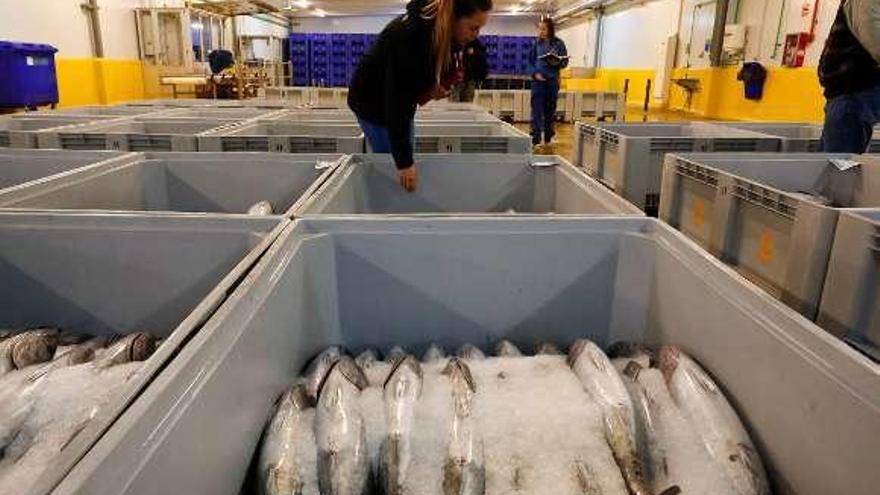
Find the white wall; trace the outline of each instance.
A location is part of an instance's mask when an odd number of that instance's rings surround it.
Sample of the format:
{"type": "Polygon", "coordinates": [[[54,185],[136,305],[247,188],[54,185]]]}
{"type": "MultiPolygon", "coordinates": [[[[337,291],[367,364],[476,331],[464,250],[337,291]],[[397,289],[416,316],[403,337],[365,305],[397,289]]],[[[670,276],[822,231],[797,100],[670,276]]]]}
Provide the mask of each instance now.
{"type": "Polygon", "coordinates": [[[597,25],[594,19],[580,18],[569,23],[559,26],[557,30],[557,36],[565,42],[570,58],[570,65],[577,67],[594,67],[595,63],[594,59],[595,53],[595,32],[597,25]]]}
{"type": "MultiPolygon", "coordinates": [[[[340,16],[338,17],[306,17],[298,18],[294,21],[293,32],[323,33],[368,33],[377,34],[396,16],[340,16]]],[[[508,35],[512,36],[517,35],[523,36],[534,35],[536,29],[537,17],[531,16],[520,16],[492,15],[482,34],[508,35]]]]}
{"type": "Polygon", "coordinates": [[[676,33],[678,28],[678,10],[679,0],[653,0],[633,7],[607,14],[603,21],[599,66],[610,68],[654,68],[657,64],[657,58],[660,45],[670,36],[676,33]]]}
{"type": "MultiPolygon", "coordinates": [[[[783,49],[781,45],[784,41],[786,34],[810,30],[809,24],[812,14],[806,18],[802,16],[801,8],[804,3],[779,0],[742,0],[738,22],[749,27],[746,57],[750,60],[758,60],[766,64],[777,65],[781,62],[783,49]],[[777,48],[777,32],[779,45],[777,48]]],[[[817,66],[828,33],[835,17],[839,6],[839,0],[820,1],[815,41],[807,49],[806,66],[817,66]]]]}

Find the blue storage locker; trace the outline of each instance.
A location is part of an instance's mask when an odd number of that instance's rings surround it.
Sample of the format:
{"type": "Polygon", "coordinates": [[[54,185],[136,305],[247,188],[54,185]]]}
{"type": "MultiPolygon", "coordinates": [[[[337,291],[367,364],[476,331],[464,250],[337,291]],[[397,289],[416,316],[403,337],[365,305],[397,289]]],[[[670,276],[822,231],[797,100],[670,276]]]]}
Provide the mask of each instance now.
{"type": "Polygon", "coordinates": [[[0,41],[0,76],[0,107],[31,107],[58,103],[58,91],[54,55],[58,50],[51,45],[0,41]]]}

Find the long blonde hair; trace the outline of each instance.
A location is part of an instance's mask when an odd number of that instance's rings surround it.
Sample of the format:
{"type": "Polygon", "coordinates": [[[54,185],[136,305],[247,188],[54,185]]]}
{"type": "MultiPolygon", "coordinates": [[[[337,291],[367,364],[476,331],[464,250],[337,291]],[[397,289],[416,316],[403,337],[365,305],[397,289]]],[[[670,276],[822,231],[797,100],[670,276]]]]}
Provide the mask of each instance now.
{"type": "Polygon", "coordinates": [[[439,83],[444,72],[451,63],[451,45],[455,20],[454,6],[455,0],[429,0],[422,9],[421,14],[422,18],[427,19],[434,19],[433,40],[433,48],[435,60],[435,78],[437,83],[439,83]]]}

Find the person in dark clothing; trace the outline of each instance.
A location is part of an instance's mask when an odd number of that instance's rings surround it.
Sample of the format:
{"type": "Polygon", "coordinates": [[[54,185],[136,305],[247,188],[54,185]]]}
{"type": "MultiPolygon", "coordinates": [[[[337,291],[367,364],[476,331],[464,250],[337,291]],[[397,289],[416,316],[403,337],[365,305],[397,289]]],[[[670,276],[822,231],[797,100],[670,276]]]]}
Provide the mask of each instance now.
{"type": "Polygon", "coordinates": [[[555,24],[551,18],[547,17],[541,19],[538,25],[538,37],[529,56],[529,73],[532,79],[531,84],[531,133],[533,145],[540,145],[542,141],[546,144],[550,143],[555,134],[554,125],[558,96],[560,88],[560,71],[568,65],[567,49],[564,42],[555,36],[555,24]]]}
{"type": "Polygon", "coordinates": [[[461,48],[476,40],[482,27],[486,24],[493,0],[412,0],[407,4],[406,13],[390,22],[382,31],[373,47],[362,57],[349,88],[348,105],[356,115],[373,153],[392,153],[401,185],[410,192],[417,187],[418,177],[413,155],[413,121],[417,107],[433,100],[448,97],[452,86],[464,78],[464,62],[461,48]]]}
{"type": "Polygon", "coordinates": [[[867,150],[874,132],[874,128],[880,121],[880,10],[876,6],[876,0],[843,0],[827,40],[819,65],[819,78],[827,98],[825,124],[821,141],[821,149],[826,152],[854,153],[861,154],[867,150]]]}
{"type": "Polygon", "coordinates": [[[449,100],[455,102],[464,102],[469,103],[474,101],[475,95],[476,85],[487,78],[489,69],[486,53],[486,49],[479,40],[475,40],[463,48],[463,57],[465,73],[464,80],[453,87],[449,100]]]}

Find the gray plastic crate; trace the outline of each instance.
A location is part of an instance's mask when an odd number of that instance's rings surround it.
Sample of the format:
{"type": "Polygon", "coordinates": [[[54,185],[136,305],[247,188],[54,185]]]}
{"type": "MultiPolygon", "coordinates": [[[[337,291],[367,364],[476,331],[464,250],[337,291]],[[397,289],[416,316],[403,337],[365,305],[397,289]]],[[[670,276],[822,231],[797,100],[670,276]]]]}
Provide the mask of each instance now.
{"type": "Polygon", "coordinates": [[[830,159],[849,159],[850,155],[794,154],[688,154],[668,156],[664,173],[661,218],[682,231],[769,292],[811,319],[816,317],[838,214],[838,207],[859,207],[880,206],[880,165],[864,157],[852,156],[865,164],[842,172],[830,159]],[[831,204],[825,205],[810,198],[810,194],[825,197],[831,204]]]}
{"type": "Polygon", "coordinates": [[[360,127],[356,124],[334,123],[336,124],[302,123],[277,119],[276,120],[255,122],[228,129],[220,129],[199,137],[199,150],[204,151],[255,151],[289,153],[359,153],[364,151],[364,136],[360,127]]]}
{"type": "Polygon", "coordinates": [[[238,121],[231,119],[184,118],[162,117],[156,118],[126,119],[107,123],[59,128],[41,132],[37,137],[40,148],[56,148],[82,150],[106,149],[113,150],[138,151],[198,151],[197,135],[204,132],[233,124],[238,121]]]}
{"type": "Polygon", "coordinates": [[[69,173],[110,160],[115,160],[125,156],[121,153],[106,151],[74,151],[23,149],[0,149],[0,198],[5,193],[10,193],[9,189],[23,187],[30,182],[57,176],[69,173]]]}
{"type": "Polygon", "coordinates": [[[226,108],[241,107],[245,106],[242,100],[207,99],[189,98],[182,98],[178,99],[153,99],[132,101],[126,102],[117,106],[132,107],[149,107],[172,108],[209,107],[222,107],[226,108]]]}
{"type": "Polygon", "coordinates": [[[677,344],[700,361],[722,385],[750,431],[780,493],[874,495],[880,479],[873,453],[880,449],[880,386],[873,363],[755,288],[660,221],[635,218],[585,219],[300,220],[291,225],[203,329],[59,486],[55,495],[110,493],[121,495],[174,493],[239,494],[276,398],[288,387],[307,360],[328,345],[342,344],[351,352],[401,345],[418,355],[433,341],[450,350],[466,342],[486,347],[505,337],[527,350],[542,340],[564,345],[588,336],[603,346],[619,340],[677,344]]]}
{"type": "MultiPolygon", "coordinates": [[[[604,172],[604,144],[601,138],[601,129],[607,129],[612,132],[620,129],[624,129],[630,124],[616,124],[578,121],[575,125],[575,135],[572,162],[576,167],[585,169],[590,176],[601,179],[604,172]]],[[[678,124],[678,122],[646,122],[638,125],[645,126],[664,126],[672,124],[678,124]]]]}
{"type": "Polygon", "coordinates": [[[269,108],[241,107],[242,108],[206,107],[195,107],[193,108],[185,108],[171,109],[164,112],[163,116],[175,118],[197,118],[220,119],[233,119],[246,120],[258,118],[269,118],[280,111],[269,108]]]}
{"type": "Polygon", "coordinates": [[[522,214],[614,214],[641,215],[640,210],[609,191],[559,157],[522,155],[438,155],[417,155],[416,160],[419,173],[419,188],[413,193],[406,192],[399,185],[395,166],[389,155],[355,155],[336,172],[304,205],[301,214],[371,214],[375,215],[416,214],[482,214],[509,215],[513,213],[522,214]]]}
{"type": "Polygon", "coordinates": [[[91,332],[100,335],[145,331],[164,338],[163,343],[117,397],[100,409],[39,477],[35,487],[20,486],[16,493],[46,494],[91,447],[164,366],[182,349],[281,231],[283,223],[277,219],[245,217],[219,219],[204,215],[181,217],[46,213],[20,213],[0,212],[0,302],[0,326],[13,328],[46,325],[91,332]]]}
{"type": "Polygon", "coordinates": [[[602,150],[600,173],[596,177],[610,188],[650,214],[655,214],[660,202],[660,190],[663,162],[666,153],[708,152],[743,152],[780,151],[780,139],[757,133],[697,122],[685,123],[655,124],[615,124],[602,127],[599,131],[602,150]]]}
{"type": "Polygon", "coordinates": [[[625,95],[621,93],[605,91],[572,91],[573,105],[573,118],[577,120],[585,118],[598,119],[609,119],[617,121],[622,121],[626,110],[625,99],[625,95]]]}
{"type": "MultiPolygon", "coordinates": [[[[430,121],[422,121],[415,124],[415,153],[501,153],[524,154],[530,153],[531,147],[531,139],[528,135],[509,124],[502,122],[468,123],[437,123],[430,121]]],[[[369,143],[366,144],[369,152],[369,143]]]]}
{"type": "Polygon", "coordinates": [[[822,125],[806,123],[777,123],[755,122],[715,122],[716,124],[728,127],[756,132],[779,138],[782,144],[781,151],[790,152],[819,152],[823,127],[822,125]]]}
{"type": "Polygon", "coordinates": [[[193,212],[244,214],[256,203],[265,200],[270,202],[276,215],[289,215],[325,181],[342,160],[342,155],[299,155],[268,153],[148,153],[131,155],[125,160],[117,160],[103,167],[94,167],[88,171],[0,196],[0,207],[25,209],[63,209],[129,211],[193,212]]]}
{"type": "Polygon", "coordinates": [[[17,114],[0,119],[0,147],[23,148],[37,148],[37,132],[63,126],[75,124],[83,124],[107,119],[109,117],[71,115],[63,114],[17,114]]]}
{"type": "Polygon", "coordinates": [[[821,326],[833,334],[849,342],[870,356],[876,361],[880,361],[880,209],[842,210],[837,225],[817,322],[821,326]]]}
{"type": "Polygon", "coordinates": [[[168,109],[162,108],[139,107],[129,106],[83,106],[42,112],[47,115],[52,115],[56,114],[67,115],[98,116],[121,117],[130,117],[161,113],[168,109]]]}

